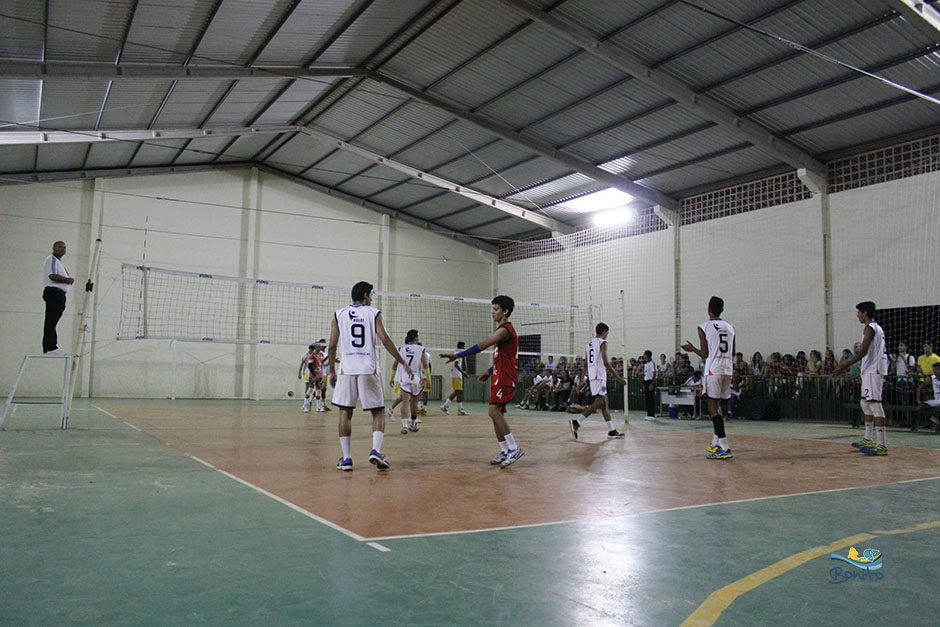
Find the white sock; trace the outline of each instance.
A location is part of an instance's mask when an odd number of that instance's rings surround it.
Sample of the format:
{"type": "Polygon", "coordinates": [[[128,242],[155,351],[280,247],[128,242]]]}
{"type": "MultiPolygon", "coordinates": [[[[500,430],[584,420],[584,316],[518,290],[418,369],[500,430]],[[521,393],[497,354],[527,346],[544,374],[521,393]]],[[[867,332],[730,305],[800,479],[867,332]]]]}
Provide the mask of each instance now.
{"type": "Polygon", "coordinates": [[[718,442],[718,446],[723,449],[726,450],[730,450],[730,446],[727,437],[723,438],[719,438],[718,442]]]}
{"type": "Polygon", "coordinates": [[[401,420],[403,429],[404,428],[407,428],[408,424],[408,420],[406,418],[402,418],[401,420]]]}
{"type": "Polygon", "coordinates": [[[886,432],[884,426],[875,427],[876,431],[876,439],[877,437],[876,443],[885,447],[886,443],[886,432]]]}
{"type": "Polygon", "coordinates": [[[517,444],[512,433],[508,433],[505,438],[507,444],[510,450],[513,450],[519,447],[517,444]]]}
{"type": "Polygon", "coordinates": [[[450,405],[451,401],[449,398],[445,400],[442,406],[442,407],[446,408],[450,405]]]}
{"type": "Polygon", "coordinates": [[[609,432],[614,430],[614,426],[612,422],[612,421],[609,420],[605,422],[609,432]]]}
{"type": "Polygon", "coordinates": [[[500,440],[498,443],[500,447],[502,452],[506,452],[509,450],[509,446],[505,440],[500,440]]]}
{"type": "Polygon", "coordinates": [[[713,434],[712,443],[713,446],[717,446],[719,443],[719,439],[717,435],[715,434],[713,434]]]}
{"type": "Polygon", "coordinates": [[[464,406],[462,401],[460,402],[458,402],[458,407],[459,411],[464,411],[464,406]]]}
{"type": "Polygon", "coordinates": [[[340,436],[340,441],[343,457],[345,459],[350,458],[350,436],[340,436]]]}
{"type": "Polygon", "coordinates": [[[865,422],[865,439],[867,440],[871,440],[872,438],[872,431],[874,423],[872,422],[865,422]]]}
{"type": "Polygon", "coordinates": [[[382,449],[381,448],[384,438],[384,431],[373,431],[373,444],[372,449],[378,452],[382,449]]]}

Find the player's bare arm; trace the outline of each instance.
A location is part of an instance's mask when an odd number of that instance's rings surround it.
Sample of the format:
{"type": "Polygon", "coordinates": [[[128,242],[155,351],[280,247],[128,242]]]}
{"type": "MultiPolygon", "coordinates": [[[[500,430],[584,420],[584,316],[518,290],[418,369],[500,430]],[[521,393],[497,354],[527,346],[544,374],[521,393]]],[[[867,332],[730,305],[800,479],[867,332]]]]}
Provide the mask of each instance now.
{"type": "Polygon", "coordinates": [[[859,361],[867,354],[870,346],[874,338],[874,331],[870,326],[866,326],[863,333],[863,340],[861,348],[858,353],[845,363],[836,367],[833,371],[832,375],[835,376],[840,374],[859,361]]]}
{"type": "Polygon", "coordinates": [[[708,346],[704,331],[699,327],[698,332],[700,347],[693,346],[689,340],[680,347],[685,351],[693,353],[706,360],[708,356],[708,346]]]}
{"type": "MultiPolygon", "coordinates": [[[[509,332],[503,327],[499,327],[493,334],[483,341],[478,343],[474,352],[472,346],[471,348],[472,353],[480,352],[494,345],[508,340],[510,336],[509,332]]],[[[442,353],[441,358],[445,359],[447,363],[451,363],[459,358],[456,353],[442,353]]]]}
{"type": "Polygon", "coordinates": [[[605,342],[601,344],[600,349],[601,357],[604,365],[608,372],[612,373],[614,377],[618,380],[621,385],[625,385],[625,381],[610,364],[607,355],[607,343],[605,342]]]}
{"type": "Polygon", "coordinates": [[[337,322],[334,315],[331,321],[331,330],[328,345],[328,351],[327,355],[328,365],[329,379],[331,387],[335,387],[336,381],[337,379],[334,365],[336,361],[336,353],[339,336],[339,330],[337,322]]]}

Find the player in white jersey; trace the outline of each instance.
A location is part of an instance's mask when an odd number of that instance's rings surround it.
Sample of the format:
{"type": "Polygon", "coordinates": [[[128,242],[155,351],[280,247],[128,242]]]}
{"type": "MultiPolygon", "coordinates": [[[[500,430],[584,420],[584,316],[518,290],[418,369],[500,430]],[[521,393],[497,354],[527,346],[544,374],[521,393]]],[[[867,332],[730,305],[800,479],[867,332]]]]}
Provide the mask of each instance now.
{"type": "Polygon", "coordinates": [[[424,374],[428,367],[428,355],[426,349],[419,343],[418,330],[412,329],[407,332],[404,344],[398,347],[399,354],[412,369],[412,373],[407,373],[402,365],[397,366],[391,385],[397,382],[402,402],[401,417],[402,425],[401,434],[418,431],[417,421],[418,399],[422,391],[424,383],[424,374]],[[408,417],[410,412],[410,422],[408,417]]]}
{"type": "Polygon", "coordinates": [[[570,429],[574,439],[578,439],[582,421],[600,409],[605,420],[608,431],[608,438],[623,438],[624,434],[614,428],[608,406],[607,391],[607,370],[624,386],[626,381],[610,366],[607,355],[607,338],[610,329],[605,323],[598,323],[595,329],[596,335],[588,344],[586,350],[586,361],[588,369],[588,379],[593,400],[589,406],[582,410],[580,418],[576,418],[569,421],[570,429]]]}
{"type": "Polygon", "coordinates": [[[863,338],[860,350],[852,358],[841,364],[831,374],[836,377],[857,362],[861,361],[861,398],[860,403],[865,420],[865,438],[861,441],[851,444],[867,455],[883,456],[887,454],[885,435],[885,413],[882,403],[883,381],[888,369],[888,360],[883,328],[874,320],[876,307],[874,302],[866,301],[857,304],[857,320],[864,325],[863,338]],[[873,426],[876,433],[876,441],[871,440],[873,426]]]}
{"type": "MultiPolygon", "coordinates": [[[[445,414],[449,414],[448,408],[451,402],[456,399],[458,406],[458,415],[463,416],[468,415],[463,406],[463,378],[467,373],[466,358],[459,358],[451,364],[451,376],[452,392],[444,402],[441,407],[441,411],[445,414]]],[[[465,342],[457,342],[457,353],[465,349],[465,342]]]]}
{"type": "Polygon", "coordinates": [[[372,412],[373,436],[369,459],[380,471],[390,468],[389,462],[380,452],[384,436],[385,418],[383,389],[380,377],[378,355],[378,340],[382,343],[397,364],[402,364],[409,375],[413,372],[400,354],[386,332],[381,312],[371,306],[373,292],[371,283],[361,281],[354,285],[351,292],[352,304],[335,312],[332,320],[327,360],[330,383],[334,388],[332,403],[339,407],[339,437],[343,456],[337,464],[337,470],[352,471],[352,460],[350,454],[351,417],[356,403],[360,400],[364,410],[372,412]],[[335,365],[338,345],[342,353],[340,360],[340,377],[336,375],[335,365]]]}
{"type": "Polygon", "coordinates": [[[724,308],[724,301],[720,297],[712,296],[708,305],[709,320],[698,326],[699,347],[695,347],[688,341],[681,346],[683,350],[694,353],[704,360],[704,392],[714,431],[711,445],[707,449],[706,457],[710,459],[731,459],[733,455],[725,432],[724,419],[721,413],[720,404],[721,399],[730,399],[733,368],[733,356],[735,352],[735,328],[720,317],[724,308]]]}
{"type": "MultiPolygon", "coordinates": [[[[918,410],[927,415],[933,424],[938,424],[938,419],[934,416],[929,414],[933,408],[940,408],[940,363],[934,363],[932,369],[933,373],[930,378],[922,382],[917,389],[916,394],[916,398],[918,406],[918,410]],[[933,390],[933,399],[922,400],[922,390],[928,386],[932,386],[933,390]]],[[[940,425],[938,425],[937,432],[940,433],[940,425]]]]}

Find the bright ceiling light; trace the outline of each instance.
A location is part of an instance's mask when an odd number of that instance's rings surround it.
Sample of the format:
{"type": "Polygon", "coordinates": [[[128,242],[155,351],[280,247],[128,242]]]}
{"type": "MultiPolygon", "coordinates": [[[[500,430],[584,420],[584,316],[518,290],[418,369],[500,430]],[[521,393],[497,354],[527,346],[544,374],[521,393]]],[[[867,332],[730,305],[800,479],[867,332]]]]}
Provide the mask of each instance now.
{"type": "Polygon", "coordinates": [[[565,202],[563,206],[569,209],[584,213],[590,213],[622,207],[633,201],[633,197],[626,193],[614,188],[609,188],[565,202]]]}
{"type": "Polygon", "coordinates": [[[634,213],[632,209],[624,207],[597,213],[593,217],[593,222],[595,226],[601,227],[605,227],[628,223],[634,219],[634,213]]]}

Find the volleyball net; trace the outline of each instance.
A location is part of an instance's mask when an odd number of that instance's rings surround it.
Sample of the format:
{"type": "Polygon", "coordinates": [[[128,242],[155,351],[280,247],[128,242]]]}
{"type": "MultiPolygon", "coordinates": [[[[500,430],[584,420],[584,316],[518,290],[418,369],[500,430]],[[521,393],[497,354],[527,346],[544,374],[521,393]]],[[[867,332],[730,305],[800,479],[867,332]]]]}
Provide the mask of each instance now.
{"type": "MultiPolygon", "coordinates": [[[[122,303],[118,340],[158,339],[209,343],[306,345],[329,336],[331,315],[350,303],[350,288],[172,270],[125,263],[122,267],[122,303]]],[[[399,345],[409,329],[419,329],[423,346],[435,352],[452,352],[459,340],[471,345],[493,333],[491,300],[467,297],[376,291],[372,304],[382,310],[386,328],[393,341],[399,345]]],[[[520,355],[572,355],[579,351],[584,337],[592,335],[598,316],[599,306],[517,302],[511,319],[520,337],[520,355]]]]}

